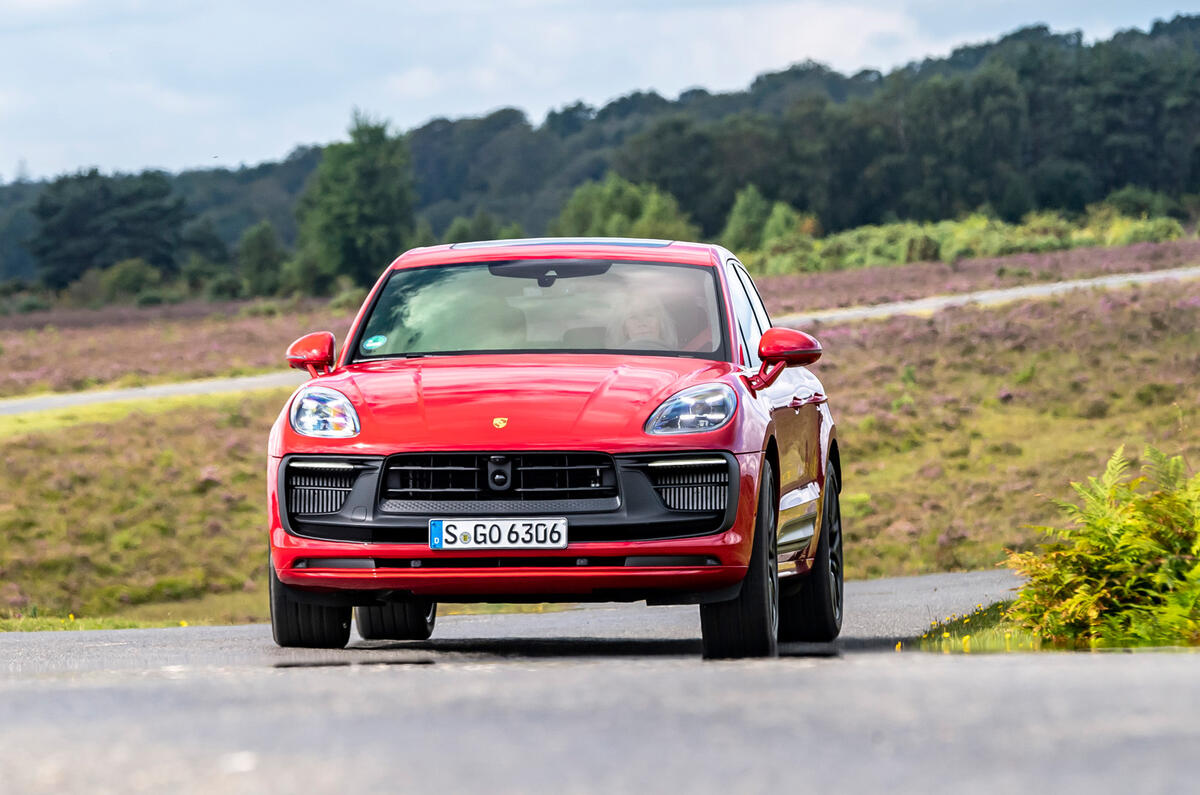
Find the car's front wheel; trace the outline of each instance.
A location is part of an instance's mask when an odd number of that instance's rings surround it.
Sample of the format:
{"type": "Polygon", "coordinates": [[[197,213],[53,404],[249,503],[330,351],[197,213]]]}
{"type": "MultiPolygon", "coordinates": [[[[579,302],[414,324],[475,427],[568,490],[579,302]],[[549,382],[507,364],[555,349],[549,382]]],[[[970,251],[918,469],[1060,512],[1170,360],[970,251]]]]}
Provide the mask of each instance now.
{"type": "Polygon", "coordinates": [[[776,528],[778,507],[771,464],[764,461],[760,482],[752,552],[747,573],[738,596],[732,600],[700,606],[704,656],[711,658],[768,657],[777,655],[779,617],[779,590],[776,528]]]}
{"type": "Polygon", "coordinates": [[[832,641],[840,634],[843,612],[844,581],[843,539],[837,476],[831,469],[826,480],[820,532],[816,554],[811,572],[806,575],[796,591],[784,596],[781,601],[781,618],[780,633],[783,640],[795,641],[826,642],[832,641]]]}
{"type": "Polygon", "coordinates": [[[378,606],[365,606],[355,608],[355,619],[359,635],[365,640],[424,640],[429,638],[433,631],[436,619],[437,603],[427,598],[411,597],[406,599],[378,606]]]}
{"type": "Polygon", "coordinates": [[[351,607],[335,607],[308,603],[297,600],[279,580],[271,564],[269,600],[273,635],[276,644],[283,647],[328,648],[344,648],[349,639],[351,614],[351,607]]]}

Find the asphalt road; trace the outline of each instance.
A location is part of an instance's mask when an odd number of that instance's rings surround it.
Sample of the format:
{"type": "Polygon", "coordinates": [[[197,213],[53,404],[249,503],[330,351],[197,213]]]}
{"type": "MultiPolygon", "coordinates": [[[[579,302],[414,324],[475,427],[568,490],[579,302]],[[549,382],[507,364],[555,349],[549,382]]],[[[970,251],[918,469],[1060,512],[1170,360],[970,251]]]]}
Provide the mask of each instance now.
{"type": "Polygon", "coordinates": [[[444,618],[428,644],[362,643],[340,652],[276,649],[265,626],[0,635],[0,792],[503,792],[603,792],[922,791],[1182,792],[1195,790],[1194,755],[1200,739],[1200,656],[1189,654],[1056,654],[955,657],[891,651],[894,637],[921,630],[929,620],[1004,596],[1015,583],[1005,572],[850,583],[846,639],[833,648],[787,647],[781,660],[712,662],[700,660],[696,609],[599,606],[557,613],[444,618]]]}
{"type": "MultiPolygon", "coordinates": [[[[777,316],[773,320],[776,326],[805,327],[818,323],[839,323],[909,314],[927,314],[949,307],[969,304],[993,305],[1022,300],[1045,298],[1078,289],[1110,289],[1151,282],[1200,278],[1200,265],[1142,273],[1126,274],[934,297],[915,300],[777,316]]],[[[131,388],[42,395],[30,397],[0,399],[0,415],[11,415],[94,404],[178,396],[193,396],[296,386],[308,378],[304,373],[293,370],[252,376],[217,378],[131,388]]]]}

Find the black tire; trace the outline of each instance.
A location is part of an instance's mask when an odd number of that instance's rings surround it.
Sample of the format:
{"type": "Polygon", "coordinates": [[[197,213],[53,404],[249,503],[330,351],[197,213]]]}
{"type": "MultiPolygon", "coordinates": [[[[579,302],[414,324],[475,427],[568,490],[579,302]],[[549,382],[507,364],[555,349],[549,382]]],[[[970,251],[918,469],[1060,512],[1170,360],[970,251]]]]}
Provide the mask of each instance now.
{"type": "Polygon", "coordinates": [[[429,598],[411,597],[402,601],[398,601],[379,606],[362,606],[355,608],[355,619],[359,635],[366,640],[426,640],[432,635],[436,620],[437,603],[429,598]]]}
{"type": "Polygon", "coordinates": [[[797,591],[782,597],[780,607],[780,638],[787,641],[830,642],[840,634],[844,603],[844,572],[843,539],[838,491],[839,486],[836,474],[831,468],[826,480],[820,535],[812,570],[803,579],[797,591]]]}
{"type": "Polygon", "coordinates": [[[753,547],[747,573],[738,596],[730,601],[700,605],[704,657],[711,658],[772,657],[778,652],[779,592],[776,527],[778,507],[771,464],[764,462],[759,485],[759,498],[754,531],[753,547]]]}
{"type": "Polygon", "coordinates": [[[270,608],[273,636],[276,644],[283,647],[324,648],[344,648],[349,639],[351,612],[350,607],[332,607],[305,603],[295,599],[284,585],[279,581],[274,568],[270,565],[270,608]]]}

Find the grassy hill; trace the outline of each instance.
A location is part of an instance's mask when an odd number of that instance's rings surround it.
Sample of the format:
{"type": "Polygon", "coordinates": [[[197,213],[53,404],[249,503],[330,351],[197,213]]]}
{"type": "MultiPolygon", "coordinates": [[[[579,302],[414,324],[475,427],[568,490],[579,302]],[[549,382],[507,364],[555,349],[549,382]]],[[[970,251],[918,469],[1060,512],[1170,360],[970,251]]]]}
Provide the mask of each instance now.
{"type": "MultiPolygon", "coordinates": [[[[1136,451],[1148,442],[1200,462],[1200,282],[1100,293],[1080,293],[1056,300],[989,309],[956,309],[931,316],[815,329],[827,352],[815,368],[831,395],[842,450],[848,574],[857,577],[988,567],[1000,560],[1004,547],[1023,548],[1038,539],[1028,525],[1048,522],[1056,512],[1047,499],[1069,497],[1068,481],[1096,473],[1117,445],[1136,451]]],[[[8,491],[0,503],[0,615],[162,617],[178,606],[220,620],[262,619],[266,614],[263,444],[286,393],[280,393],[202,399],[150,412],[59,415],[36,432],[0,438],[8,491]]]]}

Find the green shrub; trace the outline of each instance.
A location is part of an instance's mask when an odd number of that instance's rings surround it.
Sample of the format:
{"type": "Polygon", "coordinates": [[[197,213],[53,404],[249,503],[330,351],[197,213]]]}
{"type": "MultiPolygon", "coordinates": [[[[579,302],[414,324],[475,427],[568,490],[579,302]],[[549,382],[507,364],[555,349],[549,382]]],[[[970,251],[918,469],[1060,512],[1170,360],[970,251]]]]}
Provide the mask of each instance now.
{"type": "Polygon", "coordinates": [[[239,271],[243,279],[246,291],[251,295],[271,295],[279,289],[281,267],[288,257],[288,253],[279,239],[273,226],[269,220],[264,219],[243,232],[237,247],[236,256],[239,271]]]}
{"type": "Polygon", "coordinates": [[[1175,385],[1155,382],[1145,383],[1135,391],[1134,396],[1137,401],[1143,405],[1149,406],[1169,404],[1177,397],[1178,389],[1175,385]]]}
{"type": "Polygon", "coordinates": [[[205,287],[205,297],[211,301],[228,300],[240,298],[244,292],[244,285],[238,277],[229,272],[211,279],[205,287]]]}
{"type": "Polygon", "coordinates": [[[352,288],[340,291],[330,300],[328,305],[330,309],[338,311],[350,312],[358,309],[362,304],[366,297],[368,290],[361,288],[352,288]]]}
{"type": "Polygon", "coordinates": [[[1123,188],[1113,191],[1103,200],[1102,204],[1112,208],[1119,214],[1132,217],[1155,216],[1180,216],[1183,212],[1181,204],[1165,194],[1132,185],[1128,185],[1123,188]]]}
{"type": "Polygon", "coordinates": [[[120,261],[103,271],[99,277],[101,286],[108,301],[131,299],[144,292],[159,285],[162,280],[162,272],[141,258],[133,258],[120,261]]]}
{"type": "MultiPolygon", "coordinates": [[[[652,185],[636,185],[611,172],[600,182],[587,182],[576,188],[558,216],[550,225],[549,234],[565,236],[638,236],[668,239],[695,240],[700,237],[700,231],[680,208],[675,198],[652,185]]],[[[455,222],[445,235],[446,242],[459,242],[457,238],[472,239],[473,230],[455,222]]]]}
{"type": "Polygon", "coordinates": [[[1131,219],[1124,217],[1117,217],[1110,225],[1104,237],[1105,246],[1120,246],[1143,242],[1158,242],[1177,239],[1183,236],[1183,229],[1180,223],[1173,218],[1131,219]]]}
{"type": "Polygon", "coordinates": [[[0,298],[6,298],[11,297],[31,289],[32,285],[24,280],[19,278],[12,278],[0,282],[0,298]]]}
{"type": "Polygon", "coordinates": [[[219,264],[206,259],[193,252],[180,270],[180,275],[187,288],[194,293],[202,292],[210,281],[230,273],[230,268],[228,264],[219,264]]]}
{"type": "Polygon", "coordinates": [[[278,302],[270,300],[258,300],[243,306],[238,312],[238,317],[274,317],[281,314],[281,309],[278,302]]]}
{"type": "Polygon", "coordinates": [[[102,271],[96,268],[89,268],[77,279],[60,292],[59,299],[63,305],[76,308],[97,308],[105,303],[105,288],[102,281],[102,271]]]}
{"type": "Polygon", "coordinates": [[[281,281],[280,292],[285,295],[318,296],[326,296],[330,294],[334,280],[334,276],[327,261],[323,261],[316,250],[312,246],[299,248],[294,257],[281,265],[281,281]]]}
{"type": "Polygon", "coordinates": [[[738,192],[720,237],[721,242],[733,252],[758,251],[763,241],[763,229],[771,213],[772,205],[752,183],[738,192]]]}
{"type": "Polygon", "coordinates": [[[1200,644],[1200,475],[1187,476],[1182,456],[1169,457],[1150,446],[1145,453],[1144,477],[1127,479],[1128,462],[1119,448],[1110,459],[1102,477],[1072,484],[1083,504],[1059,503],[1070,522],[1066,528],[1039,528],[1053,539],[1043,550],[1011,553],[1006,564],[1028,578],[1008,613],[1011,619],[1060,645],[1069,647],[1200,644]]]}
{"type": "Polygon", "coordinates": [[[1084,221],[1072,221],[1055,212],[1030,213],[1020,224],[1011,224],[978,212],[959,220],[930,223],[902,222],[863,226],[823,237],[792,209],[777,203],[763,237],[763,246],[760,252],[740,252],[756,273],[777,274],[848,269],[937,260],[952,263],[964,258],[996,257],[1025,252],[1039,253],[1089,246],[1119,246],[1139,242],[1159,242],[1179,239],[1185,232],[1177,220],[1165,217],[1137,218],[1122,215],[1108,205],[1094,205],[1084,221]]]}
{"type": "Polygon", "coordinates": [[[336,280],[336,290],[328,305],[330,309],[341,312],[352,312],[357,310],[365,300],[369,291],[365,288],[359,287],[343,275],[336,280]]]}
{"type": "Polygon", "coordinates": [[[908,238],[904,262],[921,262],[937,260],[939,254],[939,246],[936,240],[928,234],[920,233],[908,238]]]}
{"type": "Polygon", "coordinates": [[[17,297],[15,304],[15,308],[16,312],[21,314],[49,310],[51,307],[49,301],[42,295],[35,293],[27,293],[17,297]]]}

